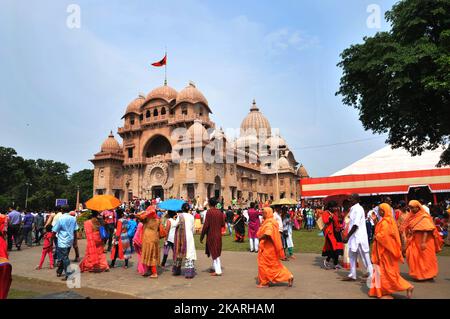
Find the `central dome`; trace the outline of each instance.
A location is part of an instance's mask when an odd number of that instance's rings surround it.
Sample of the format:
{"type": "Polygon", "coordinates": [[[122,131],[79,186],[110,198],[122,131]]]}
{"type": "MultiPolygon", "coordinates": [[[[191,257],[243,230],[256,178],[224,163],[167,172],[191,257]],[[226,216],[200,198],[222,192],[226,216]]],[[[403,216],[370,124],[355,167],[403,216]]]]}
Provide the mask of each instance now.
{"type": "Polygon", "coordinates": [[[262,133],[266,137],[271,137],[271,127],[269,122],[265,116],[261,113],[256,105],[255,99],[253,100],[253,104],[250,110],[250,113],[246,116],[242,122],[240,127],[242,136],[249,135],[258,135],[258,138],[262,133]]]}
{"type": "Polygon", "coordinates": [[[153,100],[156,99],[161,99],[169,103],[177,98],[178,93],[176,90],[166,84],[162,86],[154,89],[147,95],[146,100],[147,101],[153,100]]]}

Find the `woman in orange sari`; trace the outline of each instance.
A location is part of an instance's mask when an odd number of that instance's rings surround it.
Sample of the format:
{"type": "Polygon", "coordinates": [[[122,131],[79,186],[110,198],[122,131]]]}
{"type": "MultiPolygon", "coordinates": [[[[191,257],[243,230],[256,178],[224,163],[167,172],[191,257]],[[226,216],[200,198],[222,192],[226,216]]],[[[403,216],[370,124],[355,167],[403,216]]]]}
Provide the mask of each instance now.
{"type": "Polygon", "coordinates": [[[84,223],[84,228],[87,242],[85,255],[83,259],[79,265],[81,272],[98,272],[109,271],[109,268],[104,251],[103,241],[101,238],[99,229],[100,227],[100,223],[97,217],[99,212],[93,211],[90,219],[84,223]]]}
{"type": "Polygon", "coordinates": [[[417,200],[413,200],[409,202],[410,212],[403,224],[402,231],[404,231],[406,236],[406,256],[409,267],[409,275],[413,278],[420,281],[434,279],[438,273],[438,265],[436,253],[441,252],[443,241],[433,222],[431,217],[417,200]]]}
{"type": "Polygon", "coordinates": [[[379,213],[382,218],[376,225],[372,249],[372,263],[378,267],[374,267],[374,274],[372,277],[372,284],[368,294],[369,296],[387,299],[392,299],[391,293],[399,291],[407,291],[407,297],[411,298],[414,287],[400,276],[399,262],[404,262],[402,254],[402,249],[400,237],[396,222],[391,214],[392,210],[389,204],[384,203],[379,206],[379,213]]]}
{"type": "Polygon", "coordinates": [[[260,288],[269,287],[269,283],[288,282],[289,287],[292,287],[294,278],[291,272],[281,263],[280,259],[284,258],[284,252],[280,234],[278,222],[273,217],[273,210],[269,207],[265,207],[263,210],[263,215],[264,221],[257,232],[257,236],[259,240],[259,248],[257,260],[258,260],[258,277],[259,283],[257,287],[260,288]]]}
{"type": "Polygon", "coordinates": [[[150,276],[150,278],[158,278],[157,267],[160,263],[160,250],[159,243],[160,237],[164,237],[162,226],[160,220],[157,215],[155,208],[153,206],[149,206],[144,213],[140,213],[136,216],[143,224],[142,240],[141,257],[141,261],[147,270],[143,275],[144,277],[150,276]]]}

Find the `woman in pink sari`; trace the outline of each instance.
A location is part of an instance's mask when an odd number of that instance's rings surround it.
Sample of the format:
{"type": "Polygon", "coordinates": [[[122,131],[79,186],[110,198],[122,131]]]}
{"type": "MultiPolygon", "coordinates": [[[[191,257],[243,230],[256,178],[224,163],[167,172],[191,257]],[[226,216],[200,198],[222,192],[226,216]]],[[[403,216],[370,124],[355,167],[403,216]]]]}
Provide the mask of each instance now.
{"type": "Polygon", "coordinates": [[[83,259],[79,265],[81,272],[98,272],[109,271],[109,268],[104,251],[104,245],[100,235],[100,223],[97,217],[99,212],[93,211],[90,219],[84,223],[84,227],[86,235],[87,242],[85,255],[83,259]]]}
{"type": "Polygon", "coordinates": [[[148,267],[142,263],[142,257],[141,259],[142,253],[142,243],[143,223],[139,222],[136,232],[133,238],[133,246],[138,257],[138,265],[137,269],[139,274],[143,275],[148,271],[148,267]]]}

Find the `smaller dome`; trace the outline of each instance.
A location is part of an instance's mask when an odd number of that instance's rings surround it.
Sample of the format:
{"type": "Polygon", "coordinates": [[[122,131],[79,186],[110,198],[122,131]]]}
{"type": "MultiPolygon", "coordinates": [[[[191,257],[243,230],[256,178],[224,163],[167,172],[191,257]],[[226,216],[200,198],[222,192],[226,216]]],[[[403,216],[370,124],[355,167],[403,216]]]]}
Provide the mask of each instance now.
{"type": "Polygon", "coordinates": [[[309,175],[304,166],[301,164],[297,171],[297,175],[301,177],[302,178],[308,178],[309,176],[309,175]]]}
{"type": "Polygon", "coordinates": [[[121,151],[121,147],[117,140],[115,139],[113,134],[111,130],[109,137],[108,135],[108,137],[103,143],[101,147],[101,152],[106,153],[114,153],[119,152],[121,151]]]}
{"type": "Polygon", "coordinates": [[[144,96],[140,95],[138,97],[128,104],[124,117],[125,116],[130,113],[133,113],[140,114],[140,108],[144,102],[145,100],[144,96]]]}
{"type": "Polygon", "coordinates": [[[284,157],[280,157],[278,161],[278,168],[281,169],[290,169],[291,167],[288,160],[284,157]]]}
{"type": "Polygon", "coordinates": [[[237,147],[242,149],[246,147],[254,148],[256,149],[258,142],[258,138],[254,135],[245,135],[240,137],[239,137],[236,142],[237,147]]]}
{"type": "Polygon", "coordinates": [[[190,82],[189,85],[179,92],[176,98],[176,103],[178,104],[184,102],[190,103],[192,104],[201,103],[205,105],[206,106],[208,106],[208,102],[207,100],[202,93],[198,90],[193,82],[190,82]]]}
{"type": "Polygon", "coordinates": [[[285,148],[287,145],[286,141],[280,136],[272,136],[268,138],[267,138],[265,142],[265,145],[270,146],[270,147],[275,149],[280,148],[285,148]]]}
{"type": "Polygon", "coordinates": [[[164,100],[168,103],[169,103],[177,98],[178,92],[174,89],[166,84],[164,86],[158,87],[154,89],[147,95],[146,100],[147,101],[153,100],[156,99],[160,99],[164,100]]]}
{"type": "Polygon", "coordinates": [[[186,136],[191,140],[198,141],[203,141],[208,140],[208,135],[207,131],[203,125],[202,124],[201,120],[196,119],[192,125],[188,128],[186,136]]]}

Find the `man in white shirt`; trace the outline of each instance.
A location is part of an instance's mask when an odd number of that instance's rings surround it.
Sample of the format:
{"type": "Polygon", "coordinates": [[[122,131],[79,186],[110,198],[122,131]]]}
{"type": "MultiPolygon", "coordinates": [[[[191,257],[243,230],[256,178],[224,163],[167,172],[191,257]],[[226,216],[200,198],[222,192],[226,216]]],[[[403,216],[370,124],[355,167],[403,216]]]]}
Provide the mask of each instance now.
{"type": "Polygon", "coordinates": [[[366,278],[371,276],[373,267],[370,259],[368,238],[365,220],[365,213],[363,207],[359,204],[360,200],[358,194],[352,194],[350,199],[352,206],[349,213],[350,222],[349,226],[350,230],[348,236],[344,239],[344,243],[348,242],[350,262],[350,275],[342,280],[347,281],[356,281],[357,277],[356,270],[356,266],[358,255],[362,261],[367,273],[364,277],[366,278]]]}
{"type": "Polygon", "coordinates": [[[280,235],[283,233],[283,224],[282,219],[279,212],[278,213],[279,209],[277,206],[274,211],[274,214],[273,215],[276,221],[278,222],[280,235]]]}

